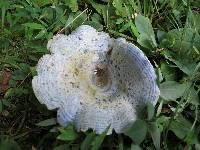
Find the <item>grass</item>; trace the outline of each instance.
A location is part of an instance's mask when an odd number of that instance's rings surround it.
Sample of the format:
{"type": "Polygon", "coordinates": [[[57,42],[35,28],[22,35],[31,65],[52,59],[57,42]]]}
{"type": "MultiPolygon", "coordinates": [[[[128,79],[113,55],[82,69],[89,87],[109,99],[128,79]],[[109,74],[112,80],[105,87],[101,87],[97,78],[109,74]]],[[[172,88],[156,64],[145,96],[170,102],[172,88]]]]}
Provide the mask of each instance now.
{"type": "Polygon", "coordinates": [[[200,2],[193,0],[111,0],[107,2],[91,0],[0,0],[0,12],[1,19],[0,42],[0,84],[0,149],[4,150],[13,149],[23,149],[42,150],[51,149],[55,150],[76,149],[109,149],[117,149],[121,150],[136,149],[200,149],[200,120],[199,116],[200,66],[200,2]],[[113,37],[122,36],[142,49],[154,66],[158,77],[158,82],[161,92],[160,98],[155,108],[147,104],[147,113],[146,117],[138,119],[129,130],[127,133],[118,135],[114,133],[108,136],[103,135],[97,135],[91,131],[84,132],[77,132],[72,125],[65,128],[58,125],[56,121],[56,112],[47,110],[47,108],[39,103],[34,95],[31,85],[32,77],[36,74],[35,67],[40,57],[48,52],[46,48],[47,41],[54,35],[61,33],[68,34],[82,24],[88,24],[100,31],[106,31],[113,37]]]}

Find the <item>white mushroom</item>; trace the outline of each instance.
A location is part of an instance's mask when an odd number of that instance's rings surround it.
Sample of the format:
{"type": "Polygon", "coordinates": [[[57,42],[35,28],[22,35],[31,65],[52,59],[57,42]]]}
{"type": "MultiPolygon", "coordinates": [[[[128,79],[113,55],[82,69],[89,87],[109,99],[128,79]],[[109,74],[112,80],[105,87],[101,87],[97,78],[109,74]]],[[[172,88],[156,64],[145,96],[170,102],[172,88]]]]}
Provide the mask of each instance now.
{"type": "Polygon", "coordinates": [[[50,110],[58,108],[57,117],[59,123],[64,126],[65,126],[72,122],[78,130],[85,131],[92,128],[96,133],[101,134],[110,124],[110,128],[107,134],[111,134],[113,129],[118,133],[121,133],[135,121],[137,117],[136,112],[139,106],[143,105],[149,101],[150,102],[155,105],[159,96],[159,90],[156,83],[156,76],[152,66],[147,58],[139,48],[121,38],[117,39],[110,38],[108,34],[103,32],[98,32],[93,28],[86,25],[82,25],[69,35],[59,35],[55,36],[49,41],[47,46],[51,54],[44,55],[39,61],[37,68],[38,75],[33,78],[32,83],[34,92],[39,101],[47,106],[50,110]]]}

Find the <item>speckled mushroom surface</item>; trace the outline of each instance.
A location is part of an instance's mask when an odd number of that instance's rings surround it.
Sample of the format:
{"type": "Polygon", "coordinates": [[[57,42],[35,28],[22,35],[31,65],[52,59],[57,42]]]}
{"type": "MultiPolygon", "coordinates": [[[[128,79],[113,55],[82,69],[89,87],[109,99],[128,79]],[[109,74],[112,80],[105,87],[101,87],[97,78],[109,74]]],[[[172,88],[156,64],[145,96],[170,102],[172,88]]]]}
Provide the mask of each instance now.
{"type": "Polygon", "coordinates": [[[137,117],[136,112],[139,105],[147,103],[149,101],[155,105],[159,96],[159,90],[156,81],[156,76],[153,67],[141,50],[132,44],[121,38],[116,39],[110,38],[108,34],[103,32],[98,32],[93,28],[86,25],[82,25],[69,35],[55,35],[48,43],[47,47],[51,53],[43,56],[39,61],[37,67],[37,71],[38,75],[33,78],[32,83],[33,89],[36,96],[41,103],[46,105],[50,110],[57,109],[57,119],[60,124],[64,126],[68,125],[70,123],[74,124],[77,130],[85,131],[92,128],[96,133],[101,134],[110,124],[110,128],[107,134],[111,134],[113,129],[118,133],[121,133],[135,121],[137,117]]]}

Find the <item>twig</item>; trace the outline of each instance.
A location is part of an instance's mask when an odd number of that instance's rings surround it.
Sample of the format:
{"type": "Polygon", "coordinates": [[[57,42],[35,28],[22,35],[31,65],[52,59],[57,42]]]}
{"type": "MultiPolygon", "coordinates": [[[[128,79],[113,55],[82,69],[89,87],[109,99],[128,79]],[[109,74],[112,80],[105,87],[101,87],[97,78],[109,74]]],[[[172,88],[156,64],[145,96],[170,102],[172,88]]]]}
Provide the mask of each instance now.
{"type": "Polygon", "coordinates": [[[17,87],[18,88],[21,86],[31,73],[30,71],[26,76],[20,83],[17,87]]]}
{"type": "Polygon", "coordinates": [[[70,22],[64,27],[60,30],[58,32],[56,35],[60,34],[61,33],[72,23],[84,13],[89,9],[87,8],[83,11],[70,22]]]}

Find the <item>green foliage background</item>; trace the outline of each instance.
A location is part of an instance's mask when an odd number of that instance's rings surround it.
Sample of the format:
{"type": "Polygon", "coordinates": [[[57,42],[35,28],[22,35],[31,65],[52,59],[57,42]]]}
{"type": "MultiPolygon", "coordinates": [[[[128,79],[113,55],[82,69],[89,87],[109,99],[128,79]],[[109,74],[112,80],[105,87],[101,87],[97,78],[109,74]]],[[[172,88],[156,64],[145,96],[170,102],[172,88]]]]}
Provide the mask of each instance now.
{"type": "Polygon", "coordinates": [[[200,82],[200,1],[196,0],[109,0],[105,1],[95,0],[0,0],[0,13],[1,19],[0,42],[0,75],[1,87],[5,79],[4,72],[9,70],[11,76],[6,91],[1,90],[0,101],[0,150],[26,149],[39,150],[44,150],[48,149],[59,150],[77,149],[88,150],[104,149],[108,150],[115,149],[123,150],[154,149],[200,149],[200,117],[199,98],[200,82]],[[60,33],[68,34],[82,24],[87,24],[92,26],[99,31],[106,31],[113,37],[123,37],[137,46],[142,49],[154,66],[158,77],[158,82],[161,93],[158,103],[155,108],[150,104],[147,105],[144,117],[138,119],[124,134],[118,134],[114,133],[106,137],[107,128],[103,134],[97,135],[91,131],[77,133],[72,124],[65,128],[58,125],[56,121],[56,111],[48,111],[46,107],[40,104],[35,97],[31,85],[31,79],[36,74],[35,67],[40,57],[49,52],[46,48],[47,41],[54,35],[60,33]]]}

